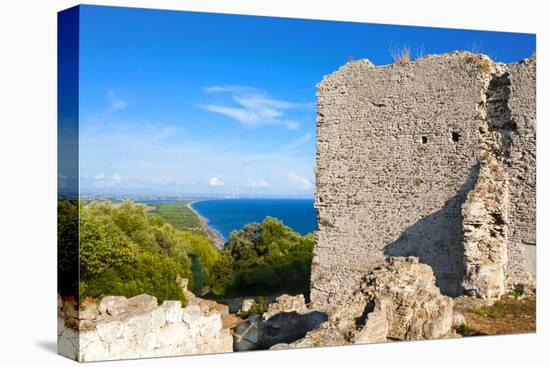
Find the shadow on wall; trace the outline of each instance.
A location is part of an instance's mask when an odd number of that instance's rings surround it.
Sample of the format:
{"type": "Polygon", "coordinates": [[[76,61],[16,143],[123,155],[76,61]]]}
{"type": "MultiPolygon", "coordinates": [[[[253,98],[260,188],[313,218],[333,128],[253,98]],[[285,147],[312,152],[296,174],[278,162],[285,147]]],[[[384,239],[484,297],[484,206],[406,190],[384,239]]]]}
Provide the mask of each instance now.
{"type": "Polygon", "coordinates": [[[476,183],[479,170],[479,164],[472,166],[467,178],[456,195],[446,201],[442,208],[418,221],[403,231],[398,239],[385,247],[383,252],[387,256],[417,256],[422,263],[431,266],[436,278],[436,284],[443,294],[451,296],[459,295],[462,290],[461,284],[464,273],[464,248],[463,244],[462,205],[465,201],[468,192],[472,190],[476,183]]]}

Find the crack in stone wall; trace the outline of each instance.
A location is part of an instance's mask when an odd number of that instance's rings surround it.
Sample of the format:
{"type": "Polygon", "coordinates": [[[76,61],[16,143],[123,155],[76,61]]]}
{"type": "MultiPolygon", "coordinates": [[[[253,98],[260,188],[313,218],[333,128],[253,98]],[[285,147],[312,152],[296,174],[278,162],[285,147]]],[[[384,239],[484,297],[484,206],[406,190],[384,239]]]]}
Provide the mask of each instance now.
{"type": "Polygon", "coordinates": [[[511,112],[508,105],[510,93],[510,82],[506,65],[493,63],[486,56],[475,56],[476,61],[488,64],[485,86],[482,92],[482,102],[478,107],[481,123],[480,130],[481,166],[476,185],[469,194],[462,210],[464,231],[464,265],[465,271],[463,285],[465,293],[484,298],[498,298],[506,292],[506,277],[505,272],[508,261],[507,243],[508,239],[508,206],[509,194],[507,166],[510,160],[511,135],[515,133],[517,126],[511,119],[511,112]]]}

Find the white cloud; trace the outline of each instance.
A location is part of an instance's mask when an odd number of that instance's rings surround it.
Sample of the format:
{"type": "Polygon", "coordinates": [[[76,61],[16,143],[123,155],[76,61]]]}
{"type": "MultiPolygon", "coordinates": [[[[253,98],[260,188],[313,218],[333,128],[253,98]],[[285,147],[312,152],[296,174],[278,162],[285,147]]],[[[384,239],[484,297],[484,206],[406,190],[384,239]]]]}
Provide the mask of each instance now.
{"type": "Polygon", "coordinates": [[[214,86],[204,87],[202,88],[205,92],[210,93],[222,93],[227,92],[244,93],[248,93],[246,92],[254,93],[252,92],[258,93],[263,92],[259,89],[247,86],[231,85],[227,85],[229,86],[214,86]]]}
{"type": "Polygon", "coordinates": [[[209,179],[209,185],[212,186],[223,186],[225,184],[220,178],[216,177],[213,177],[209,179]]]}
{"type": "Polygon", "coordinates": [[[93,185],[97,188],[103,188],[112,187],[118,185],[121,181],[121,177],[119,174],[115,174],[110,177],[107,177],[103,174],[99,174],[93,177],[95,181],[93,185]]]}
{"type": "Polygon", "coordinates": [[[288,179],[290,183],[302,189],[311,189],[315,186],[314,185],[310,180],[303,176],[298,175],[294,172],[290,172],[288,175],[288,179]]]}
{"type": "Polygon", "coordinates": [[[267,188],[271,187],[270,183],[267,180],[261,179],[257,180],[252,180],[248,182],[247,187],[252,188],[267,188]]]}
{"type": "Polygon", "coordinates": [[[127,102],[112,91],[108,91],[107,94],[107,98],[110,104],[108,110],[109,113],[114,111],[121,110],[127,107],[127,102]]]}
{"type": "Polygon", "coordinates": [[[256,127],[264,125],[279,125],[287,127],[289,129],[296,129],[300,126],[299,122],[291,119],[285,118],[285,114],[289,110],[307,107],[308,109],[312,104],[304,103],[295,103],[273,98],[266,92],[260,89],[242,86],[212,86],[202,88],[206,93],[228,93],[236,104],[232,106],[216,104],[204,104],[199,106],[204,110],[224,115],[245,125],[251,127],[256,127]]]}
{"type": "Polygon", "coordinates": [[[242,123],[251,126],[255,126],[257,122],[259,117],[255,112],[240,108],[228,107],[217,105],[202,105],[201,107],[205,110],[225,115],[242,123]]]}

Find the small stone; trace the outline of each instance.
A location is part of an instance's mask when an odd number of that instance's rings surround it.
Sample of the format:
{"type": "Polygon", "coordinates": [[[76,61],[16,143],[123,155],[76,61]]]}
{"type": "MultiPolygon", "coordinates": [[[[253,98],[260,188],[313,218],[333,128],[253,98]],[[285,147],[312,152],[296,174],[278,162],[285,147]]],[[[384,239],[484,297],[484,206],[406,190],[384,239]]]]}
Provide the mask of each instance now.
{"type": "Polygon", "coordinates": [[[229,307],[226,305],[218,303],[212,300],[207,300],[196,297],[195,296],[194,303],[194,304],[198,305],[200,308],[202,312],[207,313],[216,312],[225,315],[229,314],[229,307]]]}
{"type": "Polygon", "coordinates": [[[93,302],[85,302],[79,313],[79,318],[82,320],[93,320],[97,318],[99,314],[99,312],[97,304],[93,302]]]}
{"type": "Polygon", "coordinates": [[[68,298],[64,300],[63,301],[62,312],[64,313],[66,317],[76,319],[78,319],[79,315],[78,309],[77,308],[78,306],[75,298],[68,298]]]}
{"type": "Polygon", "coordinates": [[[156,307],[158,304],[156,297],[150,295],[144,294],[142,294],[137,296],[133,297],[128,300],[128,305],[133,308],[136,308],[140,310],[147,310],[156,307]]]}
{"type": "Polygon", "coordinates": [[[102,314],[106,314],[114,316],[128,311],[128,299],[123,296],[105,296],[101,301],[99,305],[99,312],[102,314]]]}
{"type": "Polygon", "coordinates": [[[276,314],[282,312],[295,312],[301,314],[309,312],[306,305],[305,300],[303,295],[301,294],[294,296],[284,294],[276,298],[276,302],[273,303],[268,306],[268,310],[263,315],[264,321],[270,318],[276,314]]]}
{"type": "Polygon", "coordinates": [[[244,299],[243,302],[240,312],[250,312],[251,309],[256,303],[254,299],[244,299]]]}
{"type": "Polygon", "coordinates": [[[462,314],[458,312],[454,312],[453,314],[452,323],[452,327],[455,329],[459,328],[462,325],[466,325],[466,320],[463,314],[462,314]]]}

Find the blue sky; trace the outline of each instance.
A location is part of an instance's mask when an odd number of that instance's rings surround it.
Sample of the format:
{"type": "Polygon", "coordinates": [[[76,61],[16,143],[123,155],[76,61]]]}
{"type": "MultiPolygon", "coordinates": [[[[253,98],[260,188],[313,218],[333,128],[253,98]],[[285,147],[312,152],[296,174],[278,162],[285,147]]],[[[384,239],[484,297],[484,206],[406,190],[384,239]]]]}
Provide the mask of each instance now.
{"type": "Polygon", "coordinates": [[[349,59],[367,58],[378,65],[391,63],[391,51],[405,46],[411,49],[412,57],[461,49],[485,53],[497,61],[512,62],[528,57],[535,51],[535,35],[367,24],[107,7],[81,6],[80,27],[80,174],[81,192],[88,193],[243,195],[261,197],[310,197],[314,189],[315,135],[315,85],[323,76],[336,70],[349,59]]]}

